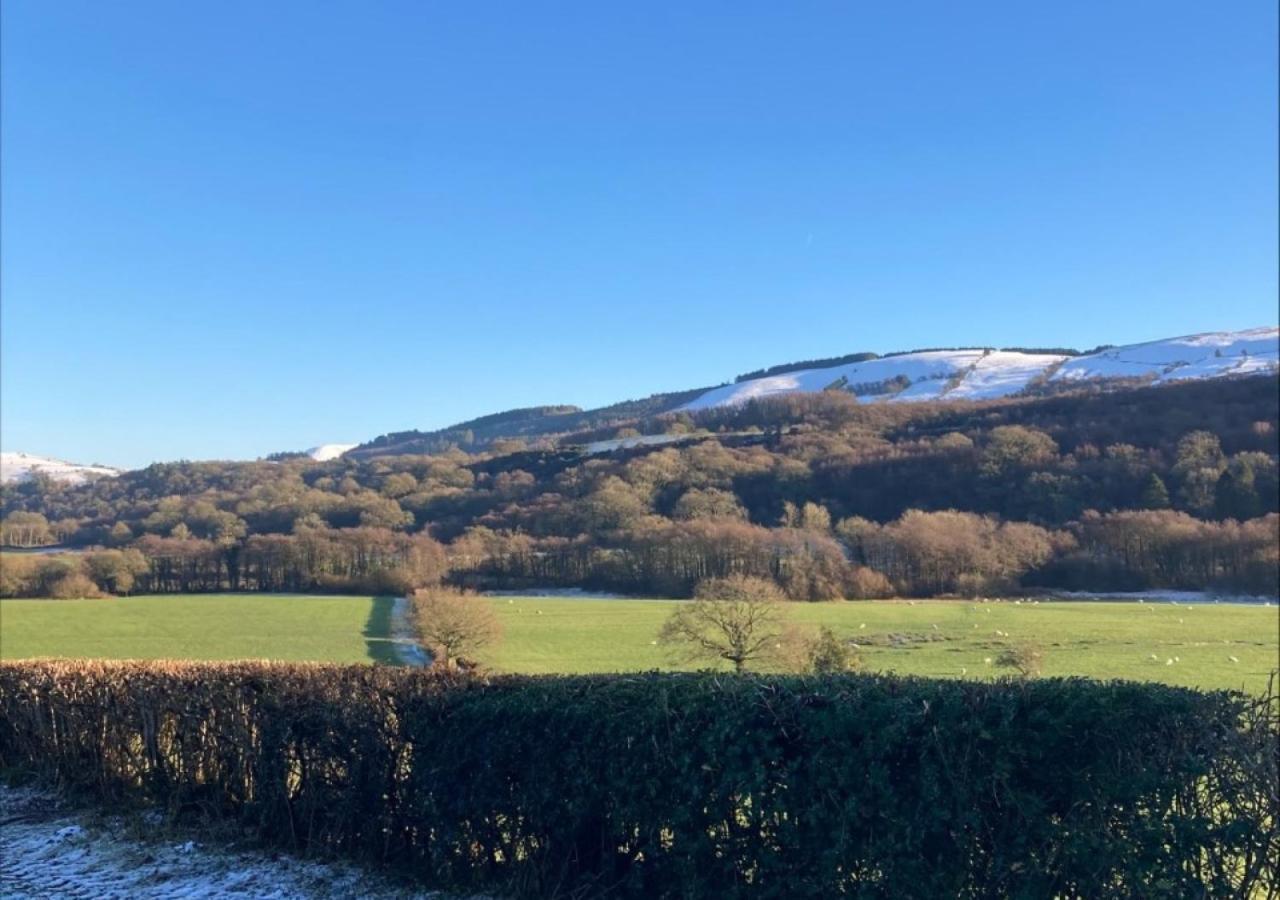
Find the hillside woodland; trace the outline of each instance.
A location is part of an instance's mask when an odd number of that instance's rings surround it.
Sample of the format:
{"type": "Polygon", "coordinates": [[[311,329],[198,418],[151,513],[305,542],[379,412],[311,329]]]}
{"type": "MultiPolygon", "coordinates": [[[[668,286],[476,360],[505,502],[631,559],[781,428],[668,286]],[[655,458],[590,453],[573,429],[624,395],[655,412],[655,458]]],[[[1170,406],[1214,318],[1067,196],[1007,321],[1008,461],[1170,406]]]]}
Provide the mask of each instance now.
{"type": "Polygon", "coordinates": [[[577,586],[686,597],[700,579],[738,575],[771,579],[792,600],[993,593],[1044,588],[1111,590],[1169,588],[1276,594],[1280,532],[1278,381],[1264,376],[1107,391],[1084,387],[1053,395],[971,403],[865,404],[843,391],[791,395],[698,413],[637,415],[602,428],[566,408],[564,432],[470,442],[433,432],[431,453],[369,456],[358,452],[326,463],[293,456],[254,462],[176,462],[72,486],[41,479],[2,488],[2,539],[8,548],[64,547],[77,553],[7,552],[0,568],[0,596],[83,596],[87,594],[218,590],[402,592],[443,581],[474,587],[577,586]],[[669,434],[673,442],[591,455],[587,441],[641,434],[669,434]]]}

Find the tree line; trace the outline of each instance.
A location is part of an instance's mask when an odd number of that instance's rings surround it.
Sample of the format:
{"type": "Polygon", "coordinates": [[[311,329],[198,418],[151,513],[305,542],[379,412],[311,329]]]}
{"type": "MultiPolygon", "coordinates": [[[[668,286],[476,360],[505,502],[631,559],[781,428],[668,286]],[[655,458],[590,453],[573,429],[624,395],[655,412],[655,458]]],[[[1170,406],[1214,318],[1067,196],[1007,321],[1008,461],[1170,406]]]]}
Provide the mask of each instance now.
{"type": "MultiPolygon", "coordinates": [[[[1225,586],[1259,592],[1275,590],[1274,537],[1280,498],[1276,378],[1266,377],[1146,389],[964,404],[861,404],[842,392],[794,395],[671,420],[685,441],[591,456],[569,447],[514,446],[320,462],[294,458],[242,463],[167,463],[78,486],[39,479],[1,489],[0,543],[12,548],[62,547],[113,561],[128,556],[131,582],[106,569],[4,554],[3,594],[47,593],[61,578],[80,575],[104,591],[337,590],[398,592],[444,580],[475,586],[581,585],[652,594],[687,595],[703,579],[737,576],[767,578],[793,599],[995,591],[1047,586],[1104,589],[1225,586]]],[[[641,430],[663,427],[659,420],[644,420],[641,430]]]]}

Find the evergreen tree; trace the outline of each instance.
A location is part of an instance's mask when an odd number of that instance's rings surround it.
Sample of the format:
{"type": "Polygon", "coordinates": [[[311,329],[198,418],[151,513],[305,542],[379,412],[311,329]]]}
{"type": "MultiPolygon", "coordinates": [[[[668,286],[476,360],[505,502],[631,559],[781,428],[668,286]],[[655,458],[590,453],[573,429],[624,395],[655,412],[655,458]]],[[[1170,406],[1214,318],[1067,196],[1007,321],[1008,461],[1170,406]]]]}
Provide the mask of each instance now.
{"type": "Polygon", "coordinates": [[[1164,482],[1159,475],[1152,472],[1143,490],[1140,500],[1141,506],[1146,509],[1161,509],[1168,508],[1170,504],[1170,498],[1168,490],[1164,482]]]}

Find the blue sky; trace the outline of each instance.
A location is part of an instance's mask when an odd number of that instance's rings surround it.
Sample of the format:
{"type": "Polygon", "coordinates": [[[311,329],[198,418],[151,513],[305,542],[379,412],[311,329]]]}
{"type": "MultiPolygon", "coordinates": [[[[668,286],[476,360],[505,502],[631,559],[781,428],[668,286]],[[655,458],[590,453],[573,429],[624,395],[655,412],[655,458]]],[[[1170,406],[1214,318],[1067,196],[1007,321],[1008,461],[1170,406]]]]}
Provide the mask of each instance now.
{"type": "Polygon", "coordinates": [[[173,458],[243,458],[414,427],[428,428],[511,407],[543,403],[600,404],[659,391],[714,384],[763,365],[848,352],[959,344],[1091,346],[1277,322],[1277,22],[1274,2],[942,2],[792,3],[62,2],[6,0],[3,9],[3,229],[0,320],[0,446],[127,467],[173,458]]]}

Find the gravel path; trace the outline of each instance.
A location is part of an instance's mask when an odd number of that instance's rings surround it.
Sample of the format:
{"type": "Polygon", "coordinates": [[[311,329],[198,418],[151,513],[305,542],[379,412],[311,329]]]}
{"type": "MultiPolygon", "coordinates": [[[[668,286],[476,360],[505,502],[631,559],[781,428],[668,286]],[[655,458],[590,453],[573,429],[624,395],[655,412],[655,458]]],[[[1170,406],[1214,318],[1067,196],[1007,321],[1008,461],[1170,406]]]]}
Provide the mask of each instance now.
{"type": "Polygon", "coordinates": [[[192,898],[274,900],[290,898],[397,900],[447,900],[444,894],[417,891],[399,886],[376,874],[347,865],[313,862],[297,858],[241,851],[196,841],[142,840],[132,836],[123,820],[69,810],[41,790],[0,786],[0,896],[10,900],[131,900],[138,897],[159,900],[188,900],[192,898]]]}

